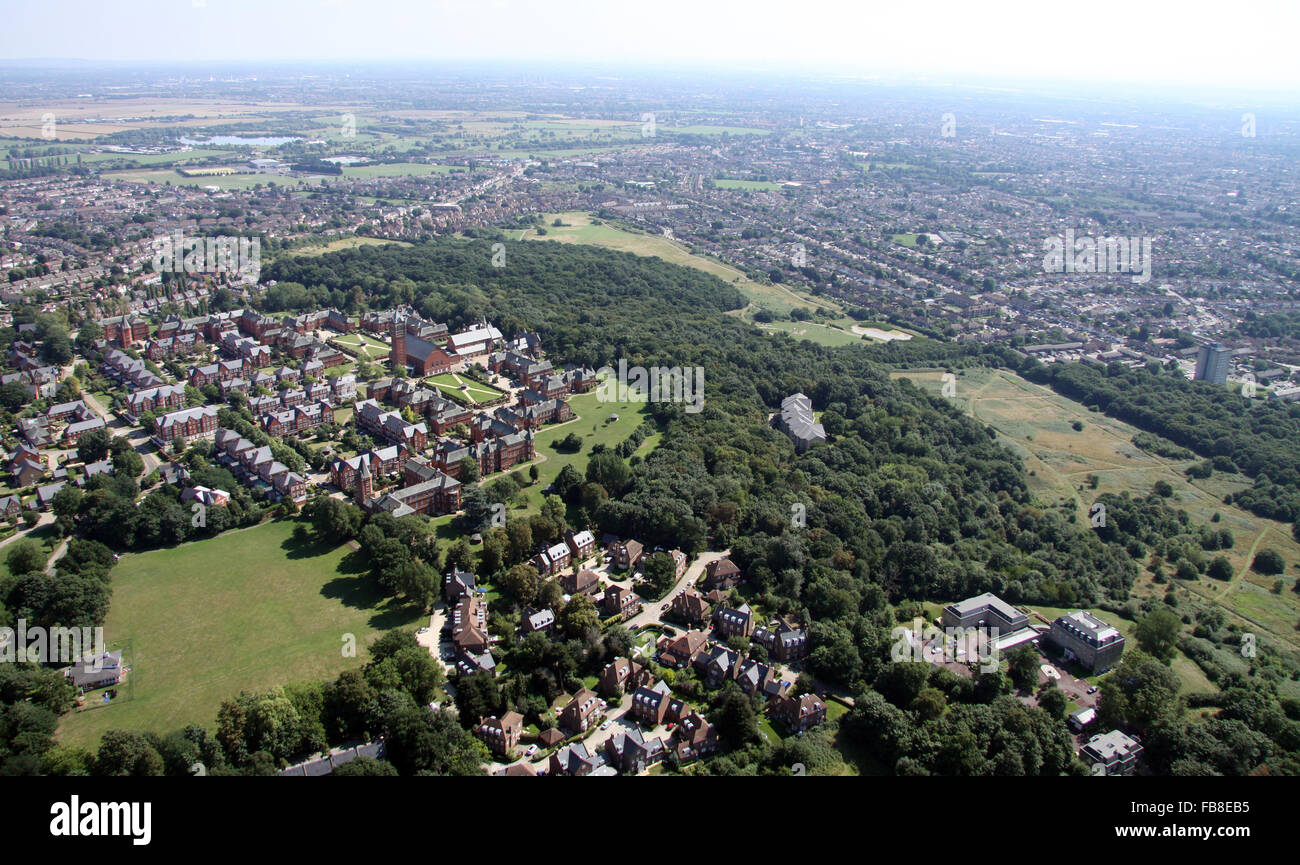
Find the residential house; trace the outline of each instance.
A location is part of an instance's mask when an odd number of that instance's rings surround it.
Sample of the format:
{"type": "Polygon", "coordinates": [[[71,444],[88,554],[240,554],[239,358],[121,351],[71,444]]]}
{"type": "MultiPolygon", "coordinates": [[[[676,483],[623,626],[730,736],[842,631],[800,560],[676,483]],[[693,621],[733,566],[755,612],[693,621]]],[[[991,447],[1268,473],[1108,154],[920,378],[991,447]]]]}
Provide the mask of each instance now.
{"type": "Polygon", "coordinates": [[[595,572],[588,569],[583,569],[574,574],[562,574],[558,581],[565,594],[572,596],[583,594],[594,596],[600,589],[599,575],[595,572]]]}
{"type": "Polygon", "coordinates": [[[488,747],[493,754],[508,759],[513,759],[523,730],[523,717],[518,712],[507,711],[499,718],[495,716],[482,719],[474,732],[488,747]]]}
{"type": "Polygon", "coordinates": [[[675,637],[664,636],[660,637],[656,647],[659,661],[666,666],[676,668],[684,668],[694,664],[707,645],[708,637],[704,631],[692,630],[675,637]]]}
{"type": "Polygon", "coordinates": [[[620,621],[626,621],[636,615],[644,606],[640,597],[630,589],[626,589],[612,584],[607,590],[603,598],[602,607],[603,612],[606,617],[618,617],[620,621]]]}
{"type": "Polygon", "coordinates": [[[705,573],[700,585],[707,591],[712,590],[724,590],[734,587],[740,580],[740,570],[729,558],[723,558],[709,563],[705,568],[705,573]]]}
{"type": "Polygon", "coordinates": [[[739,636],[749,638],[753,632],[754,624],[752,611],[747,604],[741,604],[738,608],[722,607],[714,611],[713,618],[715,626],[724,637],[739,636]]]}
{"type": "Polygon", "coordinates": [[[826,718],[826,705],[817,695],[809,693],[798,696],[781,696],[771,702],[771,714],[774,719],[781,721],[789,732],[801,734],[823,723],[826,718]]]}
{"type": "Polygon", "coordinates": [[[635,690],[629,714],[637,722],[649,727],[653,727],[667,723],[675,723],[690,713],[689,706],[683,701],[674,697],[666,682],[660,681],[652,686],[644,685],[635,690]]]}
{"type": "Polygon", "coordinates": [[[595,726],[604,715],[607,703],[587,688],[581,688],[571,699],[561,712],[560,723],[565,729],[575,734],[582,733],[595,726]]]}

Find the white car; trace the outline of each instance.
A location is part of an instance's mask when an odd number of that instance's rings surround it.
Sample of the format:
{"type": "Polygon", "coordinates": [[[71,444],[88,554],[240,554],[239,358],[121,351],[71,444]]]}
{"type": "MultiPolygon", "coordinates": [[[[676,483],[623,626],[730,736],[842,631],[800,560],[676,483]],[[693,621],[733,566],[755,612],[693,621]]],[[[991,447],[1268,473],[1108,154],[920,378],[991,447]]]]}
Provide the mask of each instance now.
{"type": "Polygon", "coordinates": [[[602,731],[606,730],[611,726],[612,722],[608,720],[601,724],[599,729],[602,731]]]}
{"type": "Polygon", "coordinates": [[[530,758],[538,752],[539,749],[537,744],[532,744],[527,747],[524,752],[525,756],[530,758]]]}

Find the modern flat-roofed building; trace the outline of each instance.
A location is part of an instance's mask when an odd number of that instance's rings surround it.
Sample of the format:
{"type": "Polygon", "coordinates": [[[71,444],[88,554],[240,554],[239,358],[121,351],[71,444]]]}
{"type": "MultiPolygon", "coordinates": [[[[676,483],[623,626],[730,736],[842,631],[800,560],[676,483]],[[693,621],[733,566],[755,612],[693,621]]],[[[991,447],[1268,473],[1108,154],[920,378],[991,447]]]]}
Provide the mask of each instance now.
{"type": "Polygon", "coordinates": [[[1135,770],[1137,761],[1143,750],[1141,744],[1135,739],[1118,730],[1113,730],[1107,733],[1094,735],[1080,751],[1081,758],[1095,769],[1097,765],[1105,766],[1105,775],[1130,775],[1135,770]]]}
{"type": "Polygon", "coordinates": [[[1117,629],[1085,611],[1080,610],[1059,617],[1052,622],[1049,639],[1063,650],[1067,659],[1075,660],[1093,672],[1100,672],[1111,668],[1118,664],[1123,652],[1125,640],[1117,629]]]}
{"type": "Polygon", "coordinates": [[[992,593],[985,593],[946,606],[943,611],[942,620],[945,627],[952,628],[996,627],[1001,635],[1009,634],[1027,627],[1029,623],[1028,617],[992,593]]]}

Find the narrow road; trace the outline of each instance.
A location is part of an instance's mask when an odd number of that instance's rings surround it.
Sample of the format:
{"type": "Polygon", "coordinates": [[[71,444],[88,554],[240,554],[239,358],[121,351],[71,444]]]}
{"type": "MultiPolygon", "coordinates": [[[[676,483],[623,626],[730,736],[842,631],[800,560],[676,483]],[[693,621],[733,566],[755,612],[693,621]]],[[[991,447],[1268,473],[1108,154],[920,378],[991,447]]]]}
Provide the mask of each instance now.
{"type": "Polygon", "coordinates": [[[704,552],[687,568],[682,577],[678,579],[664,598],[657,601],[646,600],[646,609],[626,622],[625,627],[632,631],[648,625],[661,623],[663,612],[660,607],[683,589],[694,584],[703,573],[708,564],[728,556],[730,549],[718,552],[704,552]]]}
{"type": "Polygon", "coordinates": [[[64,538],[49,559],[45,568],[45,573],[49,576],[55,575],[55,567],[58,560],[66,553],[68,545],[68,539],[64,538]]]}

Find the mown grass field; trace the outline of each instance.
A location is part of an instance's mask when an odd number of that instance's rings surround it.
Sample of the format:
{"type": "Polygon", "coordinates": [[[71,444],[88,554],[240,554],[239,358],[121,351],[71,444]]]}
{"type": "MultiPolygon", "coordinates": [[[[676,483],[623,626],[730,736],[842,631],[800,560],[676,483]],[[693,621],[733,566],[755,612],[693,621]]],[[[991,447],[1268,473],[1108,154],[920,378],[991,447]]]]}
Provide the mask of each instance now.
{"type": "Polygon", "coordinates": [[[345,546],[295,543],[292,536],[295,521],[278,521],[173,548],[123,556],[113,572],[113,597],[104,635],[110,648],[127,647],[126,660],[133,668],[116,701],[101,706],[98,691],[91,694],[86,711],[65,714],[57,735],[62,742],[92,747],[108,729],[127,728],[169,732],[194,722],[212,728],[220,703],[244,690],[262,690],[293,682],[326,680],[365,661],[365,646],[390,628],[413,626],[419,617],[416,611],[378,596],[365,576],[364,557],[345,546]],[[355,635],[357,648],[354,659],[343,656],[344,634],[355,635]]]}
{"type": "MultiPolygon", "coordinates": [[[[1300,650],[1300,636],[1294,628],[1300,619],[1300,596],[1292,591],[1300,568],[1300,549],[1286,524],[1264,519],[1223,502],[1223,496],[1251,485],[1245,476],[1217,472],[1207,480],[1190,480],[1183,471],[1196,460],[1172,460],[1142,450],[1132,443],[1137,428],[1088,409],[1008,371],[981,369],[957,372],[955,400],[971,415],[998,431],[1000,441],[1025,459],[1031,492],[1046,502],[1071,502],[1080,521],[1086,524],[1092,503],[1103,493],[1149,496],[1157,481],[1167,481],[1174,491],[1170,504],[1186,510],[1193,522],[1233,532],[1235,547],[1209,554],[1226,556],[1234,568],[1234,578],[1226,584],[1205,577],[1177,584],[1207,602],[1218,604],[1243,630],[1263,630],[1294,650],[1300,650]],[[1249,570],[1256,551],[1266,547],[1276,549],[1287,562],[1282,593],[1271,592],[1275,577],[1264,577],[1249,570]],[[1089,476],[1097,477],[1097,488],[1091,488],[1089,476]],[[1083,425],[1083,430],[1073,430],[1076,421],[1083,425]]],[[[937,395],[941,394],[943,370],[894,372],[937,395]]],[[[1151,573],[1144,570],[1133,590],[1139,597],[1163,596],[1168,586],[1154,583],[1151,573]]]]}
{"type": "Polygon", "coordinates": [[[805,339],[820,345],[831,346],[839,346],[857,344],[871,341],[846,331],[840,327],[809,321],[776,321],[756,325],[762,330],[772,332],[782,332],[798,339],[805,339]]]}

